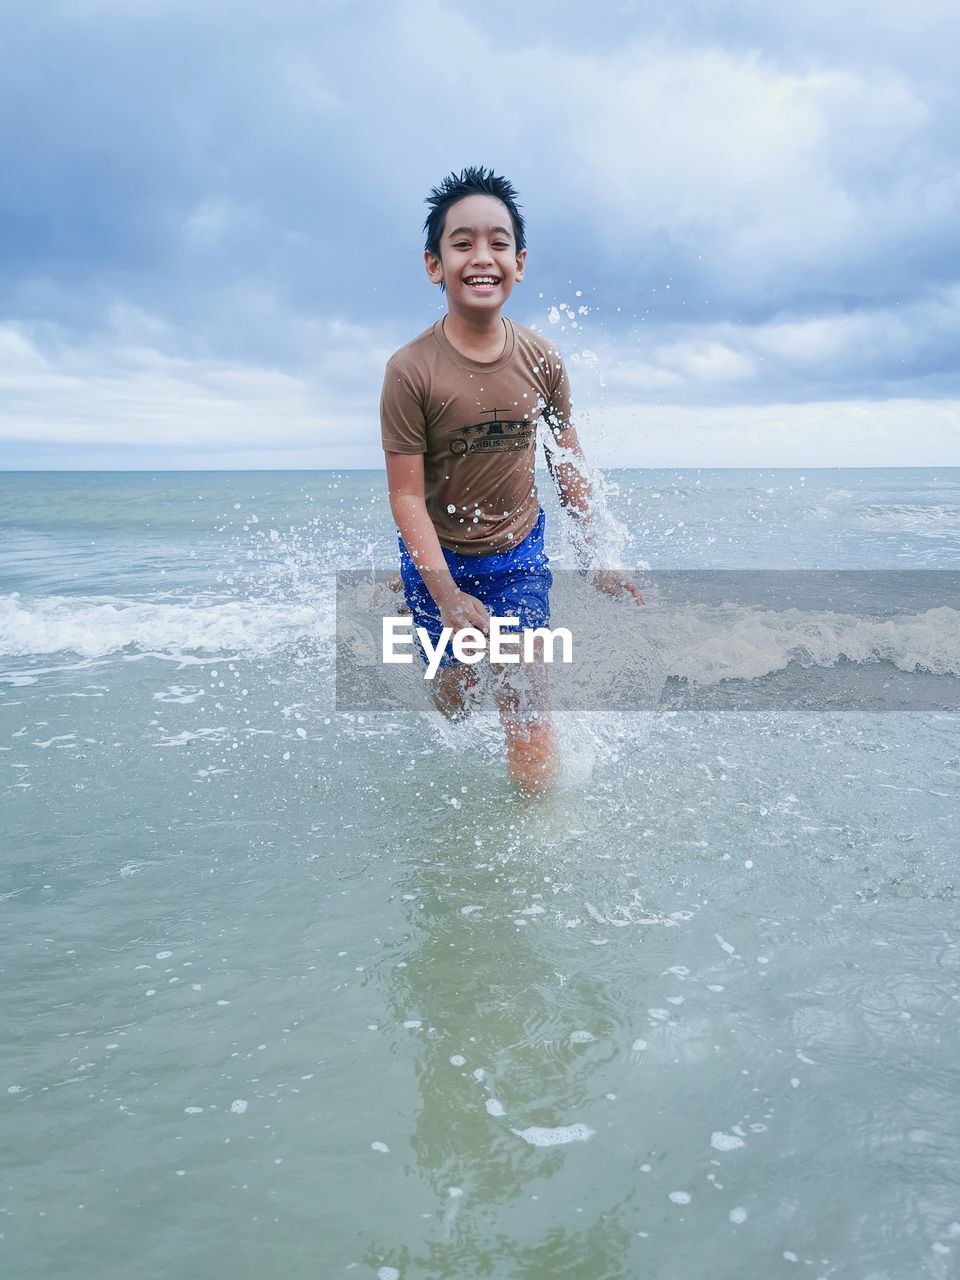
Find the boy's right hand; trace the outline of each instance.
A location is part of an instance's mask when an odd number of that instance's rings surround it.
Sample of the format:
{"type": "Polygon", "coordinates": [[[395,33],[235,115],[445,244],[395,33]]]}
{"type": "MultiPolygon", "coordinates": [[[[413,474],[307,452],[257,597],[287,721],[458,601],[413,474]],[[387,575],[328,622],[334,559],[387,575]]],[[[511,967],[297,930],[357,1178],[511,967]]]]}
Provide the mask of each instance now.
{"type": "Polygon", "coordinates": [[[474,628],[486,635],[489,631],[489,613],[481,601],[465,592],[458,590],[438,603],[443,626],[449,626],[456,632],[466,628],[474,628]]]}

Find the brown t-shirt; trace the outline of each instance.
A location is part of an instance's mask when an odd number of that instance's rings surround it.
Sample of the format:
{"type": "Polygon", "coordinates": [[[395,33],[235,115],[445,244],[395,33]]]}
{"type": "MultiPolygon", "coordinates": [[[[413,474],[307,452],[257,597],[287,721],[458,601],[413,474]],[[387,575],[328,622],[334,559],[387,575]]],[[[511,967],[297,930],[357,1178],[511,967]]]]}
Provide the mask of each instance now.
{"type": "Polygon", "coordinates": [[[381,402],[382,444],[386,451],[407,454],[424,453],[426,507],[442,546],[465,555],[485,555],[510,549],[524,539],[537,521],[540,506],[534,479],[537,422],[543,416],[555,432],[570,422],[569,388],[561,356],[546,338],[504,317],[506,340],[502,355],[493,362],[478,362],[463,355],[446,339],[442,319],[395,353],[387,363],[381,402]]]}

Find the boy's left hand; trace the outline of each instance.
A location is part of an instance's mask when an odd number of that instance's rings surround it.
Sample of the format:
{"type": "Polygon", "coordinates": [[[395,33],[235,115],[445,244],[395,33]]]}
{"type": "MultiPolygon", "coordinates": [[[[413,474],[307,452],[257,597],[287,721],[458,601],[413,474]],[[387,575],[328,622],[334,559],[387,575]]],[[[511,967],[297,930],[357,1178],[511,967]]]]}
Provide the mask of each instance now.
{"type": "Polygon", "coordinates": [[[597,570],[593,576],[594,584],[597,590],[605,594],[615,597],[623,595],[630,595],[638,605],[642,606],[645,602],[640,591],[633,581],[625,575],[613,570],[597,570]]]}

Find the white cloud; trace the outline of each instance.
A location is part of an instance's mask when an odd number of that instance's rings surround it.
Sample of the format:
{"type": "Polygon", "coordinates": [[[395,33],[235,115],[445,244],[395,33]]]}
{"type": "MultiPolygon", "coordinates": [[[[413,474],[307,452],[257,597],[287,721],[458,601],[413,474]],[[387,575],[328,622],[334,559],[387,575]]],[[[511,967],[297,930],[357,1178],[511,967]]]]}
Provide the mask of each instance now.
{"type": "Polygon", "coordinates": [[[27,379],[44,375],[50,366],[35,344],[22,333],[12,326],[0,326],[0,376],[5,384],[18,378],[27,379]]]}
{"type": "MultiPolygon", "coordinates": [[[[176,358],[144,346],[112,348],[105,339],[87,348],[62,345],[54,352],[44,352],[21,331],[0,328],[0,393],[8,409],[0,423],[0,440],[16,445],[16,467],[125,466],[176,467],[382,467],[377,412],[379,382],[336,388],[316,373],[292,373],[224,361],[176,358]]],[[[960,464],[960,403],[954,400],[906,400],[744,405],[639,404],[613,398],[587,381],[578,391],[578,427],[589,458],[602,466],[939,466],[960,464]]],[[[331,327],[347,360],[354,344],[372,347],[376,337],[351,326],[331,327]]]]}
{"type": "Polygon", "coordinates": [[[674,369],[694,382],[715,385],[719,383],[742,383],[752,378],[756,371],[755,363],[750,357],[719,341],[695,339],[690,341],[658,346],[654,352],[655,358],[664,366],[674,369]]]}
{"type": "MultiPolygon", "coordinates": [[[[30,445],[61,445],[61,458],[79,458],[109,446],[159,449],[170,466],[193,465],[196,452],[217,453],[227,466],[240,450],[248,457],[286,450],[308,451],[316,460],[313,465],[369,465],[376,462],[380,441],[374,431],[377,399],[369,388],[349,394],[316,372],[296,373],[214,359],[185,359],[147,346],[118,343],[107,334],[86,345],[71,345],[62,336],[56,350],[45,352],[21,330],[7,326],[0,328],[0,394],[6,409],[0,421],[0,440],[17,445],[18,466],[30,445]]],[[[376,337],[352,326],[329,326],[327,357],[332,366],[338,355],[349,364],[356,343],[368,352],[376,348],[376,337]]]]}
{"type": "Polygon", "coordinates": [[[584,435],[591,458],[600,466],[679,467],[802,467],[831,466],[864,467],[960,466],[960,403],[956,400],[886,400],[719,406],[648,405],[634,408],[618,405],[588,414],[584,435]]]}
{"type": "Polygon", "coordinates": [[[612,58],[570,54],[550,59],[555,95],[550,104],[559,151],[555,167],[578,176],[566,198],[611,256],[620,256],[626,268],[649,261],[652,236],[664,238],[659,257],[667,270],[683,269],[706,290],[742,299],[776,299],[814,288],[828,294],[842,292],[853,279],[868,294],[876,285],[864,276],[880,255],[930,234],[946,234],[960,195],[960,176],[946,154],[939,153],[930,129],[930,110],[915,87],[888,77],[878,81],[848,70],[784,71],[749,54],[634,46],[612,58]]]}
{"type": "MultiPolygon", "coordinates": [[[[601,383],[610,396],[635,397],[640,393],[645,401],[716,403],[785,399],[827,399],[820,388],[834,387],[848,397],[880,398],[882,393],[903,398],[943,395],[953,382],[956,350],[960,347],[960,283],[933,289],[903,305],[852,309],[819,316],[776,315],[750,324],[725,321],[654,324],[649,321],[627,334],[601,330],[601,314],[581,319],[576,333],[566,327],[551,329],[573,370],[575,386],[601,383]],[[583,360],[581,344],[588,344],[590,360],[583,360]]],[[[527,317],[530,324],[543,317],[527,317]]]]}
{"type": "Polygon", "coordinates": [[[201,200],[188,215],[184,227],[184,239],[187,247],[192,250],[205,251],[220,247],[232,229],[244,229],[259,222],[256,216],[245,212],[233,202],[221,196],[209,196],[201,200]]]}
{"type": "Polygon", "coordinates": [[[338,114],[345,109],[344,100],[333,84],[320,59],[311,57],[302,50],[292,49],[280,53],[277,59],[277,70],[280,83],[285,89],[291,106],[309,116],[322,119],[338,114]]]}

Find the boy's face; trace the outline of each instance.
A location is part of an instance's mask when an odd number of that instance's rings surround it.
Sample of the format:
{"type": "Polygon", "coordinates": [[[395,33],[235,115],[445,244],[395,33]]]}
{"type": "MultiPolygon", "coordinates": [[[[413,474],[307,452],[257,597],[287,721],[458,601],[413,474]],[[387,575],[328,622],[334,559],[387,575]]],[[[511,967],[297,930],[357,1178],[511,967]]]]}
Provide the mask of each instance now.
{"type": "Polygon", "coordinates": [[[448,209],[440,242],[440,258],[425,251],[426,272],[434,284],[445,283],[449,310],[476,317],[485,312],[499,312],[506,302],[515,283],[523,279],[526,250],[517,251],[510,213],[500,201],[490,195],[476,194],[462,199],[448,209]]]}

